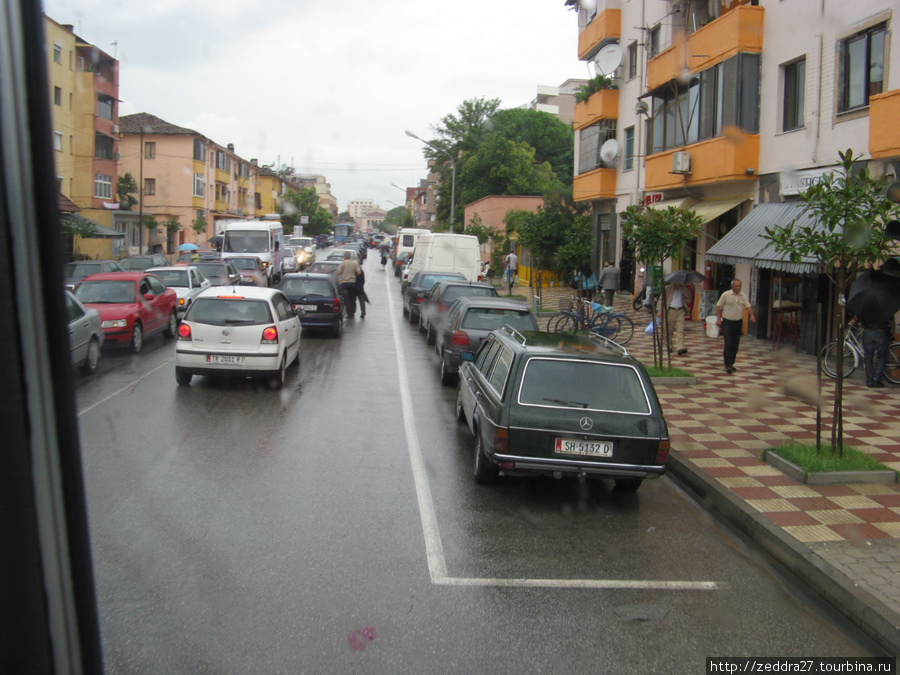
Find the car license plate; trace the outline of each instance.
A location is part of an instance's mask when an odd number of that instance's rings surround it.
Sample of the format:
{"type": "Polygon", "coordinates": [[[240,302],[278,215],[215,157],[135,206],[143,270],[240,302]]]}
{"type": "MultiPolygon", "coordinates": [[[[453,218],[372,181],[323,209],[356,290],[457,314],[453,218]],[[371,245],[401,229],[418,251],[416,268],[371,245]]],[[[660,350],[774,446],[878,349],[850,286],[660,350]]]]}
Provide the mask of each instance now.
{"type": "Polygon", "coordinates": [[[212,364],[219,364],[240,365],[244,364],[244,356],[220,355],[207,355],[206,362],[212,364]]]}
{"type": "Polygon", "coordinates": [[[314,312],[318,309],[316,305],[299,305],[298,308],[304,311],[310,312],[314,312]]]}
{"type": "Polygon", "coordinates": [[[613,451],[613,444],[610,442],[605,442],[587,441],[572,439],[557,438],[555,444],[555,453],[560,454],[565,454],[604,457],[612,457],[613,451]]]}

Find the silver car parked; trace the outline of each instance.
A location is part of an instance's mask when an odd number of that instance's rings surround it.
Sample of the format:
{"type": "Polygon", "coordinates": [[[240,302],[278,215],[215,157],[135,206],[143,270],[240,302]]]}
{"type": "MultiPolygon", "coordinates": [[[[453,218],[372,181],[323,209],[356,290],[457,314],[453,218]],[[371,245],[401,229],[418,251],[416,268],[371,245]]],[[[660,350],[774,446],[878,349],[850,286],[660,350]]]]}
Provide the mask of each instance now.
{"type": "Polygon", "coordinates": [[[68,320],[68,330],[70,343],[72,366],[80,369],[83,374],[90,375],[97,370],[105,335],[101,325],[101,320],[99,312],[92,308],[88,308],[69,291],[65,291],[65,301],[68,320]]]}

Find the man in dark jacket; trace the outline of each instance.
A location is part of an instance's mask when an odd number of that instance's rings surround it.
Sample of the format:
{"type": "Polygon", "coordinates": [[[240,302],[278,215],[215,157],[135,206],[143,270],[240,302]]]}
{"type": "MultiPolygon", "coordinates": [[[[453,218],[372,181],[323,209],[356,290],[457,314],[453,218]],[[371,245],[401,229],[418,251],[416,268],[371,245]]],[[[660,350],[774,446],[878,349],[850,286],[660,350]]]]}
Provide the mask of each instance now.
{"type": "Polygon", "coordinates": [[[359,273],[356,278],[356,297],[359,302],[360,314],[360,318],[365,318],[366,314],[366,304],[370,302],[364,289],[365,281],[365,275],[360,265],[359,273]]]}

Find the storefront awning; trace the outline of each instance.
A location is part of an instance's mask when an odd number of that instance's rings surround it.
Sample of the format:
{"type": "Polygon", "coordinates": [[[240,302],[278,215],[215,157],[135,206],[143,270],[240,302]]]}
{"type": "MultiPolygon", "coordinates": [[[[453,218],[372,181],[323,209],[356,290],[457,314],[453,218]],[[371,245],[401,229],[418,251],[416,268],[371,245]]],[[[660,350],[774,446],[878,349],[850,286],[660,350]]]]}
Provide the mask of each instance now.
{"type": "Polygon", "coordinates": [[[706,258],[712,262],[731,264],[745,263],[754,264],[761,268],[772,269],[794,273],[813,273],[818,271],[818,264],[816,258],[804,257],[796,263],[791,262],[787,254],[779,253],[772,244],[762,237],[767,227],[784,226],[796,221],[797,226],[815,226],[815,222],[805,210],[805,205],[797,203],[769,203],[758,205],[753,211],[707,251],[706,258]]]}
{"type": "Polygon", "coordinates": [[[704,200],[690,207],[695,213],[702,218],[702,225],[708,223],[751,198],[750,193],[731,198],[719,200],[704,200]]]}
{"type": "Polygon", "coordinates": [[[665,200],[649,204],[647,206],[654,209],[663,210],[669,207],[674,207],[680,209],[684,209],[690,207],[690,205],[696,202],[696,199],[692,197],[682,197],[675,199],[665,200]]]}
{"type": "Polygon", "coordinates": [[[68,225],[79,229],[83,226],[88,225],[93,225],[93,233],[87,236],[90,238],[125,238],[125,234],[114,229],[108,227],[78,214],[72,213],[60,213],[60,223],[64,226],[68,225]]]}

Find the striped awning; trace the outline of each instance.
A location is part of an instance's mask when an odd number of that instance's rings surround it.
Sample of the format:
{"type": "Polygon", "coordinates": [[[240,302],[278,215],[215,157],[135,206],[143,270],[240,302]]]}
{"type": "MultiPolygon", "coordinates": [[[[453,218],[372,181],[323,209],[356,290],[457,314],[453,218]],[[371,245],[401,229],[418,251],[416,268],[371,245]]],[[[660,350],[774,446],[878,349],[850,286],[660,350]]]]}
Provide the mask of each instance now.
{"type": "Polygon", "coordinates": [[[772,244],[762,237],[767,227],[786,226],[794,222],[799,226],[816,226],[815,220],[807,213],[804,203],[768,203],[759,205],[707,251],[706,258],[712,262],[731,264],[746,263],[765,269],[772,269],[794,273],[817,273],[820,267],[816,258],[804,256],[799,262],[792,262],[787,254],[778,252],[772,244]]]}
{"type": "Polygon", "coordinates": [[[717,200],[704,200],[690,207],[695,213],[702,218],[702,225],[708,223],[750,199],[752,195],[748,194],[743,194],[732,198],[717,200]]]}

